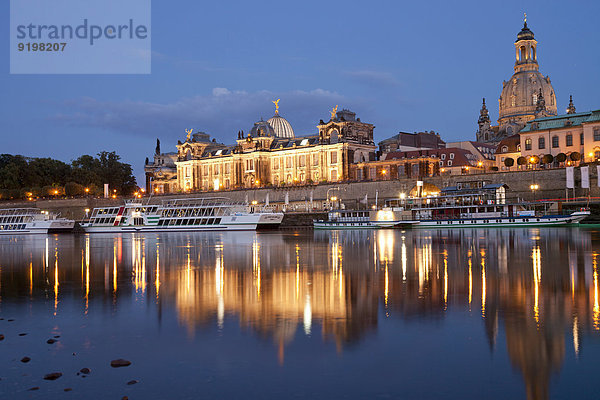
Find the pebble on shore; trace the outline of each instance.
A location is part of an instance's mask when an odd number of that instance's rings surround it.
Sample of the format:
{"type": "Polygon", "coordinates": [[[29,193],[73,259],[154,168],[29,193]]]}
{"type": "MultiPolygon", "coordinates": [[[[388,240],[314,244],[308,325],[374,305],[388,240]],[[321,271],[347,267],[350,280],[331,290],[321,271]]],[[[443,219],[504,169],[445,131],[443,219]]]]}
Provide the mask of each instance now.
{"type": "Polygon", "coordinates": [[[50,373],[45,375],[43,378],[45,380],[55,380],[61,377],[62,375],[62,373],[58,372],[53,372],[55,373],[50,373]]]}
{"type": "Polygon", "coordinates": [[[127,360],[123,359],[115,359],[117,360],[112,360],[110,364],[112,368],[125,367],[131,365],[131,362],[127,360]]]}

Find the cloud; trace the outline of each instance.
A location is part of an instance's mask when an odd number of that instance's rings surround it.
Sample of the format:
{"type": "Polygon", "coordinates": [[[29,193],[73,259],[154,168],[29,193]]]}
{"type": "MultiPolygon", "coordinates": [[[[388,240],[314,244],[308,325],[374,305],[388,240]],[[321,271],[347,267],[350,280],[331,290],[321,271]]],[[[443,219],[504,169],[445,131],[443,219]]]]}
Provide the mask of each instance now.
{"type": "Polygon", "coordinates": [[[343,74],[356,82],[370,86],[381,87],[397,87],[400,83],[393,74],[384,71],[370,70],[356,70],[354,71],[344,71],[343,74]]]}
{"type": "Polygon", "coordinates": [[[314,134],[319,119],[327,119],[329,110],[337,104],[342,108],[364,109],[368,107],[360,100],[351,100],[338,93],[322,89],[275,92],[264,90],[254,92],[238,91],[217,87],[208,95],[183,98],[171,103],[155,103],[143,101],[102,101],[92,98],[81,98],[58,104],[62,111],[49,118],[56,124],[74,127],[99,128],[123,134],[176,141],[185,137],[185,129],[192,128],[196,131],[205,131],[224,143],[231,143],[239,130],[248,131],[259,118],[269,119],[273,114],[274,107],[271,101],[281,97],[280,114],[289,120],[298,135],[314,134]]]}

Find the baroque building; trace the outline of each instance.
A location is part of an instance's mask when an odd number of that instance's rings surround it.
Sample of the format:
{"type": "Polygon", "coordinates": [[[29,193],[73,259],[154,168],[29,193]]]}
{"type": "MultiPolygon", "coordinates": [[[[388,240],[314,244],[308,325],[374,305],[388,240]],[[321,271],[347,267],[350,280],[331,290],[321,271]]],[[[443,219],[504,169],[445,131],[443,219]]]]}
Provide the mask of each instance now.
{"type": "MultiPolygon", "coordinates": [[[[186,140],[177,144],[176,171],[177,187],[176,191],[212,191],[256,187],[343,181],[349,179],[351,164],[374,160],[376,147],[373,140],[373,125],[361,121],[354,112],[344,109],[337,112],[337,106],[332,110],[330,119],[326,122],[321,120],[317,126],[318,133],[312,135],[297,137],[290,123],[279,114],[279,104],[277,99],[275,115],[267,121],[261,120],[255,123],[247,134],[242,131],[238,132],[236,142],[231,145],[218,143],[203,132],[192,134],[192,130],[187,130],[186,140]]],[[[150,190],[162,192],[155,183],[159,182],[153,174],[152,166],[147,166],[146,171],[149,176],[150,190]]]]}
{"type": "Polygon", "coordinates": [[[503,139],[517,133],[525,127],[526,123],[536,118],[557,115],[556,95],[548,76],[543,76],[539,71],[537,44],[533,32],[527,27],[527,19],[525,18],[523,27],[518,34],[515,43],[515,56],[514,73],[508,81],[504,81],[499,101],[499,112],[498,125],[491,126],[489,114],[484,98],[478,121],[478,129],[476,135],[478,142],[497,143],[503,139]]]}

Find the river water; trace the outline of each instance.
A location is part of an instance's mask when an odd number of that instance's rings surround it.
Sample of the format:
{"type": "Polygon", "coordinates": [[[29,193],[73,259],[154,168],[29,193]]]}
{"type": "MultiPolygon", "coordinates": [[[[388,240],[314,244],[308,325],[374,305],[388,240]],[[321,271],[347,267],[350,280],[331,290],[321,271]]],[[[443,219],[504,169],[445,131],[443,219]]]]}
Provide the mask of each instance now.
{"type": "Polygon", "coordinates": [[[5,399],[112,399],[282,398],[417,399],[463,398],[594,399],[600,397],[600,313],[597,264],[600,252],[600,232],[582,228],[545,228],[541,229],[499,229],[189,233],[102,235],[0,236],[0,349],[0,398],[5,399]],[[121,358],[132,362],[129,367],[111,368],[110,361],[121,358]],[[53,382],[42,378],[52,371],[64,374],[53,382]],[[89,374],[78,373],[82,367],[91,369],[89,374]]]}

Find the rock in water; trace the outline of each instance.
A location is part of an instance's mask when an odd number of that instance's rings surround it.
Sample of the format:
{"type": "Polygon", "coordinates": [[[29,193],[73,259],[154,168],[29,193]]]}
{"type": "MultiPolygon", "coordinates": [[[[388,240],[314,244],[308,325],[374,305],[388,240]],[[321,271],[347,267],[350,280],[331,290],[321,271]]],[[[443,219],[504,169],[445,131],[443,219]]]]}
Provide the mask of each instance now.
{"type": "Polygon", "coordinates": [[[53,372],[55,373],[50,373],[45,375],[43,379],[46,380],[55,380],[61,377],[62,375],[62,373],[58,372],[53,372]]]}
{"type": "Polygon", "coordinates": [[[28,334],[26,333],[19,333],[19,336],[25,336],[28,334]]]}
{"type": "Polygon", "coordinates": [[[89,374],[91,373],[91,369],[90,369],[86,367],[84,368],[83,368],[79,371],[83,374],[89,374]]]}
{"type": "Polygon", "coordinates": [[[48,344],[52,344],[57,342],[57,340],[50,338],[52,339],[48,339],[47,342],[48,344]]]}
{"type": "Polygon", "coordinates": [[[39,387],[31,387],[31,388],[27,390],[31,391],[34,391],[39,390],[39,387]]]}
{"type": "Polygon", "coordinates": [[[31,360],[30,357],[24,356],[26,357],[23,357],[20,361],[24,363],[28,363],[31,360]]]}
{"type": "Polygon", "coordinates": [[[117,360],[112,360],[110,364],[112,368],[125,367],[131,365],[131,362],[127,360],[123,359],[115,359],[117,360]]]}
{"type": "Polygon", "coordinates": [[[127,381],[127,385],[133,385],[139,382],[138,380],[132,380],[128,382],[127,381]]]}
{"type": "Polygon", "coordinates": [[[68,392],[72,391],[72,388],[66,388],[65,387],[64,392],[68,392]]]}
{"type": "Polygon", "coordinates": [[[0,341],[4,340],[5,336],[4,338],[4,335],[0,334],[0,341]]]}

